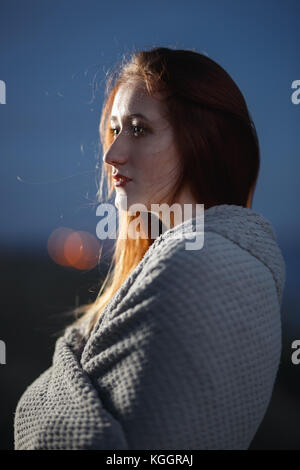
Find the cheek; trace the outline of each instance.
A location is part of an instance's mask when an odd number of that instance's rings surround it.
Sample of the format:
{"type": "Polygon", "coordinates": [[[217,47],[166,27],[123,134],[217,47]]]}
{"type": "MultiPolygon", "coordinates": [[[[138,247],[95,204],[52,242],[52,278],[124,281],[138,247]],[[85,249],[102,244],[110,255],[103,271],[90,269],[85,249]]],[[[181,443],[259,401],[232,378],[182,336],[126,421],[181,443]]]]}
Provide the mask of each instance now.
{"type": "Polygon", "coordinates": [[[150,185],[162,182],[162,183],[166,182],[166,179],[177,173],[176,172],[177,170],[177,162],[174,155],[164,152],[163,154],[157,153],[146,155],[148,156],[143,155],[135,166],[135,170],[137,174],[141,176],[141,180],[145,182],[150,185]]]}
{"type": "Polygon", "coordinates": [[[168,137],[154,139],[150,142],[141,143],[141,147],[137,153],[135,158],[134,165],[137,171],[142,171],[147,175],[147,179],[155,179],[159,176],[165,176],[175,171],[179,162],[177,154],[173,145],[172,139],[169,135],[168,137]]]}

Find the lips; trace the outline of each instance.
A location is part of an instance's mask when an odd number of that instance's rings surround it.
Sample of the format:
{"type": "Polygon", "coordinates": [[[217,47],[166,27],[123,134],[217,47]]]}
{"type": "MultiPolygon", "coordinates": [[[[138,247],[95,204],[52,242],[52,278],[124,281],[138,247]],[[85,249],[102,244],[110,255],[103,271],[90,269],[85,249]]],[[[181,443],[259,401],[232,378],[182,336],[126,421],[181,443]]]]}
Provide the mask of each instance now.
{"type": "Polygon", "coordinates": [[[119,173],[118,173],[114,175],[113,176],[113,177],[116,182],[120,182],[123,183],[131,181],[131,178],[129,178],[119,173]]]}
{"type": "Polygon", "coordinates": [[[132,179],[125,176],[120,174],[120,173],[116,173],[118,174],[113,175],[113,179],[115,180],[115,186],[118,187],[124,187],[127,183],[131,181],[131,180],[132,179]]]}

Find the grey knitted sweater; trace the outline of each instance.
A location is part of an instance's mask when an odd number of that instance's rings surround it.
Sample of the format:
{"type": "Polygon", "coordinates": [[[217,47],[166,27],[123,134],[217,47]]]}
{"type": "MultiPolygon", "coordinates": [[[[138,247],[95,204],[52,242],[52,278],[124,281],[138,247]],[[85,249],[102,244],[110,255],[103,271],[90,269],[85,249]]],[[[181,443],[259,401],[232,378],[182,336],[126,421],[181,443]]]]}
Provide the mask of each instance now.
{"type": "Polygon", "coordinates": [[[205,236],[203,249],[189,250],[185,249],[186,238],[174,236],[181,231],[191,235],[196,229],[197,218],[190,219],[160,235],[108,304],[89,337],[79,327],[69,326],[56,343],[52,365],[27,388],[19,401],[15,414],[15,449],[188,449],[248,449],[269,405],[281,357],[281,305],[285,276],[285,265],[272,224],[261,215],[249,209],[233,205],[219,205],[204,211],[205,236]]]}

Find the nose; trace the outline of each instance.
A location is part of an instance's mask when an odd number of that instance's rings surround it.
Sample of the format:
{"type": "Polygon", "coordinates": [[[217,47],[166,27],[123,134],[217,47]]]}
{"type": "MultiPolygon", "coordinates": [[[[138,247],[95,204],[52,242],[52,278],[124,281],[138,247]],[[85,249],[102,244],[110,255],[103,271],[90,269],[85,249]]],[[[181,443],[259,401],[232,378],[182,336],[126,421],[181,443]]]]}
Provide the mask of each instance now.
{"type": "Polygon", "coordinates": [[[117,141],[114,141],[108,149],[103,155],[103,162],[114,166],[121,165],[125,164],[128,160],[128,152],[126,152],[125,148],[121,146],[119,142],[117,146],[117,141]]]}

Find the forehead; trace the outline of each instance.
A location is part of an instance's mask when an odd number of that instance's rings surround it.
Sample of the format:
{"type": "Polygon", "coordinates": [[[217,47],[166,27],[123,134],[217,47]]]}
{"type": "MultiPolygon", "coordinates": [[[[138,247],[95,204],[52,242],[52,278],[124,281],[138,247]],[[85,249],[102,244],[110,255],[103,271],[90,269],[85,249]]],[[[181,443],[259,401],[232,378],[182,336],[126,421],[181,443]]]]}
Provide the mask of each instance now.
{"type": "Polygon", "coordinates": [[[116,117],[119,121],[133,114],[143,114],[147,119],[155,121],[162,118],[164,109],[162,101],[161,102],[162,96],[156,93],[155,97],[150,96],[145,87],[141,85],[129,84],[131,85],[122,85],[118,90],[115,96],[111,112],[111,117],[116,117]]]}

